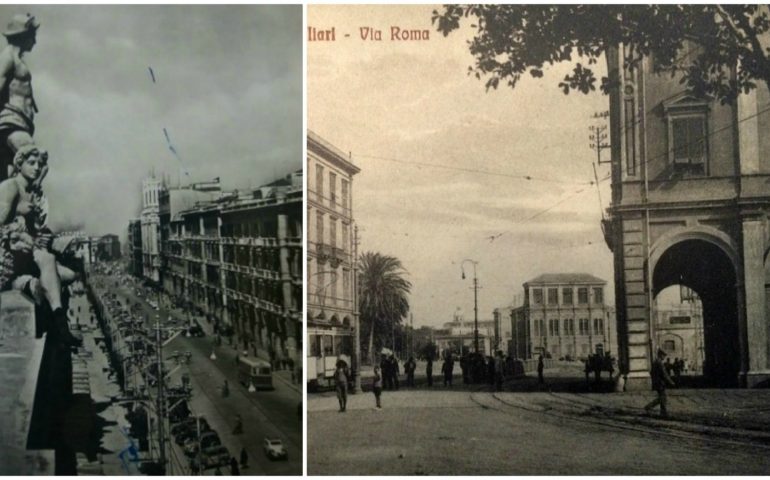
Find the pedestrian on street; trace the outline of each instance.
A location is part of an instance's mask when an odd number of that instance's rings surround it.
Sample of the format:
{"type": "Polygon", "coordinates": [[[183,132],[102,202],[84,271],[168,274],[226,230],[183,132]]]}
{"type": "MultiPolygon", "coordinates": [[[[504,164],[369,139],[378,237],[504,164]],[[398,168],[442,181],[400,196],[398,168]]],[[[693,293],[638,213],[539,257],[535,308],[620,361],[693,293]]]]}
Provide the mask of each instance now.
{"type": "Polygon", "coordinates": [[[233,434],[236,435],[242,434],[244,433],[243,422],[242,418],[240,414],[236,414],[235,418],[236,422],[235,426],[233,430],[233,434]]]}
{"type": "Polygon", "coordinates": [[[242,448],[240,455],[240,462],[241,468],[245,469],[248,468],[248,454],[245,448],[242,448]]]}
{"type": "Polygon", "coordinates": [[[504,378],[504,361],[502,351],[498,350],[495,357],[494,364],[495,368],[494,372],[495,378],[495,391],[502,391],[502,389],[504,378]]]}
{"type": "Polygon", "coordinates": [[[238,476],[240,475],[240,471],[239,467],[238,462],[235,457],[231,457],[230,464],[230,475],[233,476],[238,476]]]}
{"type": "Polygon", "coordinates": [[[334,375],[337,397],[339,402],[340,408],[339,412],[346,412],[347,394],[347,390],[349,379],[349,373],[347,365],[344,361],[338,359],[334,375]]]}
{"type": "Polygon", "coordinates": [[[451,354],[448,354],[445,358],[442,367],[442,372],[444,376],[444,386],[452,386],[452,382],[454,363],[451,354]]]}
{"type": "Polygon", "coordinates": [[[381,406],[382,380],[382,376],[381,372],[380,367],[376,366],[374,368],[374,376],[372,389],[376,400],[376,408],[382,408],[381,406]]]}
{"type": "Polygon", "coordinates": [[[395,390],[399,390],[399,381],[400,369],[398,360],[393,353],[391,356],[392,367],[391,365],[392,371],[391,370],[395,390]]]}
{"type": "Polygon", "coordinates": [[[537,369],[538,377],[538,383],[542,385],[543,383],[544,385],[544,373],[543,375],[544,367],[544,363],[543,356],[539,354],[538,361],[537,369]]]}
{"type": "Polygon", "coordinates": [[[414,387],[414,373],[416,368],[416,364],[413,357],[410,356],[407,362],[404,366],[404,369],[407,376],[407,386],[414,387]]]}
{"type": "Polygon", "coordinates": [[[227,380],[225,378],[222,388],[222,397],[226,398],[227,397],[229,396],[229,385],[227,380]]]}
{"type": "Polygon", "coordinates": [[[657,357],[654,361],[652,365],[651,373],[652,389],[657,392],[657,397],[644,407],[645,411],[649,413],[655,406],[660,405],[660,409],[661,417],[668,418],[667,405],[667,399],[666,390],[667,386],[675,386],[675,384],[669,375],[663,362],[666,357],[666,353],[660,348],[657,353],[657,357]]]}
{"type": "Polygon", "coordinates": [[[426,371],[427,383],[429,387],[431,387],[433,383],[433,377],[432,379],[433,369],[433,361],[432,356],[428,356],[427,360],[426,371]]]}

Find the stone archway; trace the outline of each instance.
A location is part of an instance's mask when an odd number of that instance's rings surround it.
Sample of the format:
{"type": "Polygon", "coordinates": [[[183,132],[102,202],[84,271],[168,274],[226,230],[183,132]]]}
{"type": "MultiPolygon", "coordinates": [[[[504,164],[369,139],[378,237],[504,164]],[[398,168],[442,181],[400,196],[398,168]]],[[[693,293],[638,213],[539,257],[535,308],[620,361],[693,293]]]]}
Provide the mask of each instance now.
{"type": "Polygon", "coordinates": [[[742,347],[741,332],[745,330],[739,304],[738,290],[739,266],[737,262],[737,251],[729,237],[698,231],[689,230],[666,238],[655,246],[651,252],[650,264],[653,296],[657,296],[663,289],[677,284],[688,287],[697,293],[703,303],[703,335],[705,356],[702,381],[704,385],[728,387],[738,386],[746,353],[742,347]]]}

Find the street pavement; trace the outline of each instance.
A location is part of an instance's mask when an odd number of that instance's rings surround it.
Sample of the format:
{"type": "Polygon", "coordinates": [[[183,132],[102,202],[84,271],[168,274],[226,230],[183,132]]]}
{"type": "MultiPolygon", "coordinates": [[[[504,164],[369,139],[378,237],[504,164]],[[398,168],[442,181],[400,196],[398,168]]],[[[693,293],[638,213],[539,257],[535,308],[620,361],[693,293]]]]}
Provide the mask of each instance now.
{"type": "MultiPolygon", "coordinates": [[[[201,338],[178,336],[164,348],[164,355],[167,359],[172,352],[192,352],[191,362],[180,367],[171,378],[170,385],[181,384],[181,375],[189,372],[194,395],[189,403],[195,414],[204,416],[233,456],[239,459],[242,447],[246,449],[249,459],[249,467],[240,473],[249,475],[302,474],[302,434],[301,419],[298,415],[298,407],[301,400],[299,385],[291,382],[289,371],[275,371],[273,380],[274,390],[251,393],[238,382],[235,358],[237,351],[229,345],[216,346],[209,326],[205,320],[196,317],[197,322],[210,334],[201,338]],[[262,451],[262,442],[265,437],[279,438],[283,440],[288,452],[288,461],[270,461],[262,451]],[[244,433],[237,435],[232,434],[238,414],[243,419],[244,433]],[[228,382],[230,394],[225,398],[220,392],[226,378],[228,382]],[[215,361],[210,358],[213,350],[216,357],[215,361]]],[[[158,314],[164,320],[171,316],[177,319],[177,325],[187,325],[187,320],[181,311],[162,309],[156,311],[142,298],[137,298],[130,286],[122,285],[113,291],[133,304],[142,304],[142,315],[148,315],[151,320],[158,314]]],[[[222,468],[223,473],[228,474],[230,470],[222,468]]]]}
{"type": "Polygon", "coordinates": [[[575,365],[546,370],[546,384],[541,386],[531,377],[508,382],[504,392],[493,392],[485,385],[403,389],[383,392],[383,409],[377,410],[372,392],[349,396],[347,412],[341,414],[333,391],[308,397],[308,474],[407,475],[421,474],[600,475],[766,474],[770,469],[770,421],[770,390],[670,389],[669,421],[646,413],[642,407],[654,397],[654,392],[598,393],[570,391],[582,373],[575,365]]]}

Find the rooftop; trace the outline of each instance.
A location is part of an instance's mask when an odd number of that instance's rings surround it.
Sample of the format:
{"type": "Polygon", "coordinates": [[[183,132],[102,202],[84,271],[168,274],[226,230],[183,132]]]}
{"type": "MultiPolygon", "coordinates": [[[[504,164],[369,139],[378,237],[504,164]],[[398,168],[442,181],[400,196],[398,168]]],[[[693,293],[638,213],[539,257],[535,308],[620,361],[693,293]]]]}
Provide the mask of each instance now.
{"type": "Polygon", "coordinates": [[[606,284],[607,281],[586,273],[546,273],[540,275],[537,277],[526,282],[525,285],[548,284],[606,284]]]}

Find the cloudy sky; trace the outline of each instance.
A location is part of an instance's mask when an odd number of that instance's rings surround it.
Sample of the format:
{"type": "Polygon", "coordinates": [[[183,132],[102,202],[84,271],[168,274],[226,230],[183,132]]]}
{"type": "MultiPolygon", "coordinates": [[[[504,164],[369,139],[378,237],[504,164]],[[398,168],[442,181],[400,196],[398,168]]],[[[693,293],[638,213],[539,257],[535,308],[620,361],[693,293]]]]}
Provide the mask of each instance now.
{"type": "MultiPolygon", "coordinates": [[[[599,93],[563,95],[556,85],[571,67],[564,65],[550,69],[542,80],[525,79],[513,90],[506,88],[485,93],[484,83],[466,74],[472,60],[465,42],[468,30],[443,38],[430,26],[431,6],[308,6],[308,25],[320,29],[335,28],[337,41],[308,43],[308,127],[344,151],[350,151],[362,172],[353,180],[354,215],[361,228],[361,251],[377,251],[401,258],[413,284],[412,309],[416,324],[439,325],[449,320],[458,306],[468,320],[473,318],[472,265],[465,263],[467,279],[461,279],[461,263],[465,258],[478,261],[480,319],[491,318],[494,307],[509,305],[522,293],[522,283],[544,272],[587,272],[608,280],[607,297],[612,300],[612,256],[601,235],[599,192],[591,184],[595,154],[587,145],[592,113],[608,109],[608,98],[599,93]],[[430,29],[429,41],[407,42],[390,40],[391,25],[409,29],[430,29]],[[383,41],[362,41],[359,35],[361,26],[382,30],[383,41]]],[[[601,195],[604,209],[609,205],[609,184],[602,182],[601,195]]],[[[599,177],[609,174],[608,166],[600,166],[599,177]]]]}
{"type": "Polygon", "coordinates": [[[139,216],[142,179],[152,171],[170,175],[172,183],[204,180],[219,176],[226,188],[245,188],[262,184],[302,167],[302,6],[28,6],[0,6],[0,24],[4,27],[13,14],[31,12],[42,23],[34,50],[24,57],[32,72],[35,97],[40,110],[36,118],[36,142],[50,151],[51,170],[44,185],[51,202],[52,223],[62,226],[82,224],[91,234],[116,233],[124,235],[129,218],[139,216]],[[182,161],[175,158],[166,145],[164,127],[182,161]],[[152,80],[148,67],[153,68],[156,84],[152,80]]]}

